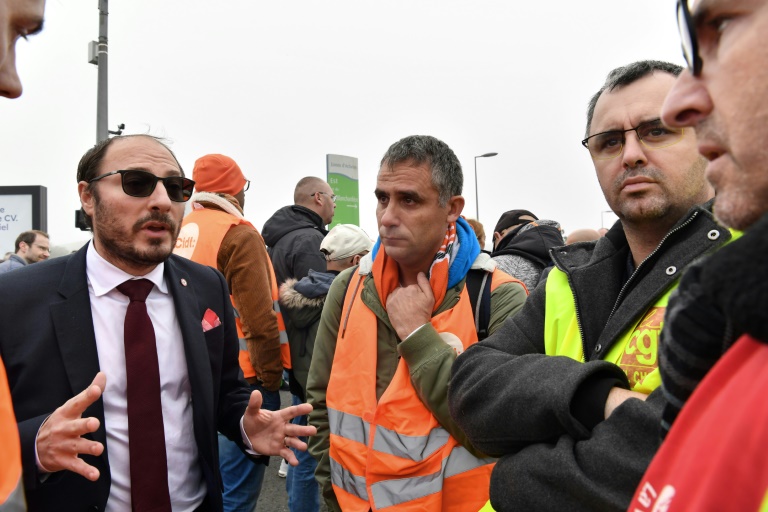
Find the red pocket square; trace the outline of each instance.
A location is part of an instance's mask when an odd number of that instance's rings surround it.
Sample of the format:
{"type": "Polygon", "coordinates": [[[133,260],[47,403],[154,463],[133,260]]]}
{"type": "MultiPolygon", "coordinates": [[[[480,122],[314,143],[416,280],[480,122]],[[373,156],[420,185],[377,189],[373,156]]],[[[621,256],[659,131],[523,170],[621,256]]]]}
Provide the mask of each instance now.
{"type": "Polygon", "coordinates": [[[205,313],[202,322],[203,333],[212,329],[221,325],[221,321],[215,312],[208,308],[205,313]]]}

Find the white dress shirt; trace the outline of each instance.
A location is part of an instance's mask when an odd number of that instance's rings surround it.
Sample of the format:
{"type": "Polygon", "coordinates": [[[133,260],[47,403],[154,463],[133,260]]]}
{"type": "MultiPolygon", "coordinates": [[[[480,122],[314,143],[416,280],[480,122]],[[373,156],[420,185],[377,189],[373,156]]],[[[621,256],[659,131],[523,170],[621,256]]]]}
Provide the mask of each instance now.
{"type": "MultiPolygon", "coordinates": [[[[173,512],[193,511],[203,500],[207,491],[199,463],[197,444],[194,436],[191,391],[182,336],[172,297],[164,278],[164,263],[160,263],[156,268],[142,278],[152,281],[154,286],[146,300],[147,309],[155,331],[160,373],[161,398],[168,469],[168,482],[173,512]]],[[[124,344],[124,320],[130,299],[115,288],[125,281],[137,277],[126,273],[105,260],[95,249],[92,242],[87,249],[86,270],[100,370],[106,374],[106,387],[103,397],[108,456],[111,475],[111,487],[106,509],[109,512],[131,510],[128,423],[126,405],[126,374],[124,344]]]]}

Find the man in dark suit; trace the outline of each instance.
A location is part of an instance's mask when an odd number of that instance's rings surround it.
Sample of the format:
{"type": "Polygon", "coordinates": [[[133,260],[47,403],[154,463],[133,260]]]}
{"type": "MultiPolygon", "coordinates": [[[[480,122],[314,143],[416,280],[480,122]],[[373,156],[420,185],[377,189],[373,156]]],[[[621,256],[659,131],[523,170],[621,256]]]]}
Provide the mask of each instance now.
{"type": "Polygon", "coordinates": [[[77,253],[1,276],[0,285],[0,354],[5,362],[21,439],[24,483],[30,510],[141,510],[148,495],[158,495],[160,504],[148,503],[145,510],[222,510],[216,434],[217,429],[251,453],[281,456],[296,465],[292,448],[307,449],[297,436],[312,435],[315,429],[288,423],[294,416],[307,414],[312,407],[301,405],[274,412],[261,409],[261,394],[248,392],[237,362],[238,342],[228,290],[222,275],[215,270],[172,255],[184,209],[195,182],[186,179],[173,153],[157,139],[145,135],[117,137],[98,144],[84,155],[78,168],[78,189],[82,207],[94,232],[93,241],[77,253]],[[133,329],[147,318],[153,338],[152,350],[135,364],[133,329]],[[126,297],[126,282],[148,284],[147,298],[126,297]],[[157,421],[136,417],[136,410],[157,401],[157,421]],[[137,396],[136,386],[144,386],[154,372],[158,384],[154,392],[137,396]],[[146,311],[140,321],[124,320],[138,301],[146,311]],[[164,449],[139,449],[154,432],[164,449]],[[138,484],[160,466],[160,477],[138,484]]]}

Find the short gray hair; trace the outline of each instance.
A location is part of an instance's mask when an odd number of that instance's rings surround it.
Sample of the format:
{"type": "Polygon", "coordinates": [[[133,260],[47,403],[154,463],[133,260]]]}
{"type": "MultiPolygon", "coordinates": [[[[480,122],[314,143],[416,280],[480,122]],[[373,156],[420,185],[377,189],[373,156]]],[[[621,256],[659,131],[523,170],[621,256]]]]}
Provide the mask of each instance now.
{"type": "Polygon", "coordinates": [[[595,93],[589,101],[587,113],[587,121],[585,137],[590,135],[590,130],[596,104],[602,93],[606,91],[610,92],[614,90],[628,85],[657,71],[668,73],[674,76],[679,76],[683,69],[681,66],[669,62],[653,60],[645,60],[632,63],[628,65],[616,68],[609,73],[602,88],[595,93]]]}
{"type": "Polygon", "coordinates": [[[426,163],[431,167],[431,181],[439,193],[439,206],[445,206],[451,197],[461,195],[463,186],[463,174],[460,162],[449,146],[435,137],[424,135],[415,135],[406,137],[391,145],[381,160],[381,167],[391,168],[398,163],[409,161],[419,164],[426,163]]]}

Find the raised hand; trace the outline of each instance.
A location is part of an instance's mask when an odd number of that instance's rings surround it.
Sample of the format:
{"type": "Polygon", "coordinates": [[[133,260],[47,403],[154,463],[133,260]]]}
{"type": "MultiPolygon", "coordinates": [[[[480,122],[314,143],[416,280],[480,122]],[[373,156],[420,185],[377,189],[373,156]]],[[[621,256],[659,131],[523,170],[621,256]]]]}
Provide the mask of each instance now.
{"type": "Polygon", "coordinates": [[[41,469],[47,472],[56,472],[62,470],[68,470],[79,474],[92,481],[96,481],[101,476],[97,469],[83,461],[78,455],[83,454],[99,456],[104,448],[101,443],[82,438],[85,434],[95,432],[100,426],[99,419],[92,417],[83,418],[82,415],[87,408],[101,397],[106,385],[106,375],[99,371],[90,386],[55,410],[41,426],[36,441],[38,458],[41,469]]]}
{"type": "Polygon", "coordinates": [[[390,293],[387,299],[386,308],[390,321],[398,336],[402,341],[417,329],[430,321],[435,301],[429,281],[422,271],[417,275],[417,283],[408,286],[397,288],[390,293]]]}
{"type": "Polygon", "coordinates": [[[258,391],[252,391],[243,419],[243,426],[254,450],[261,455],[280,456],[293,466],[299,463],[290,447],[304,452],[308,445],[297,438],[300,436],[304,437],[316,434],[316,427],[290,424],[292,418],[308,414],[312,411],[312,406],[306,403],[274,411],[262,409],[262,394],[258,391]]]}

